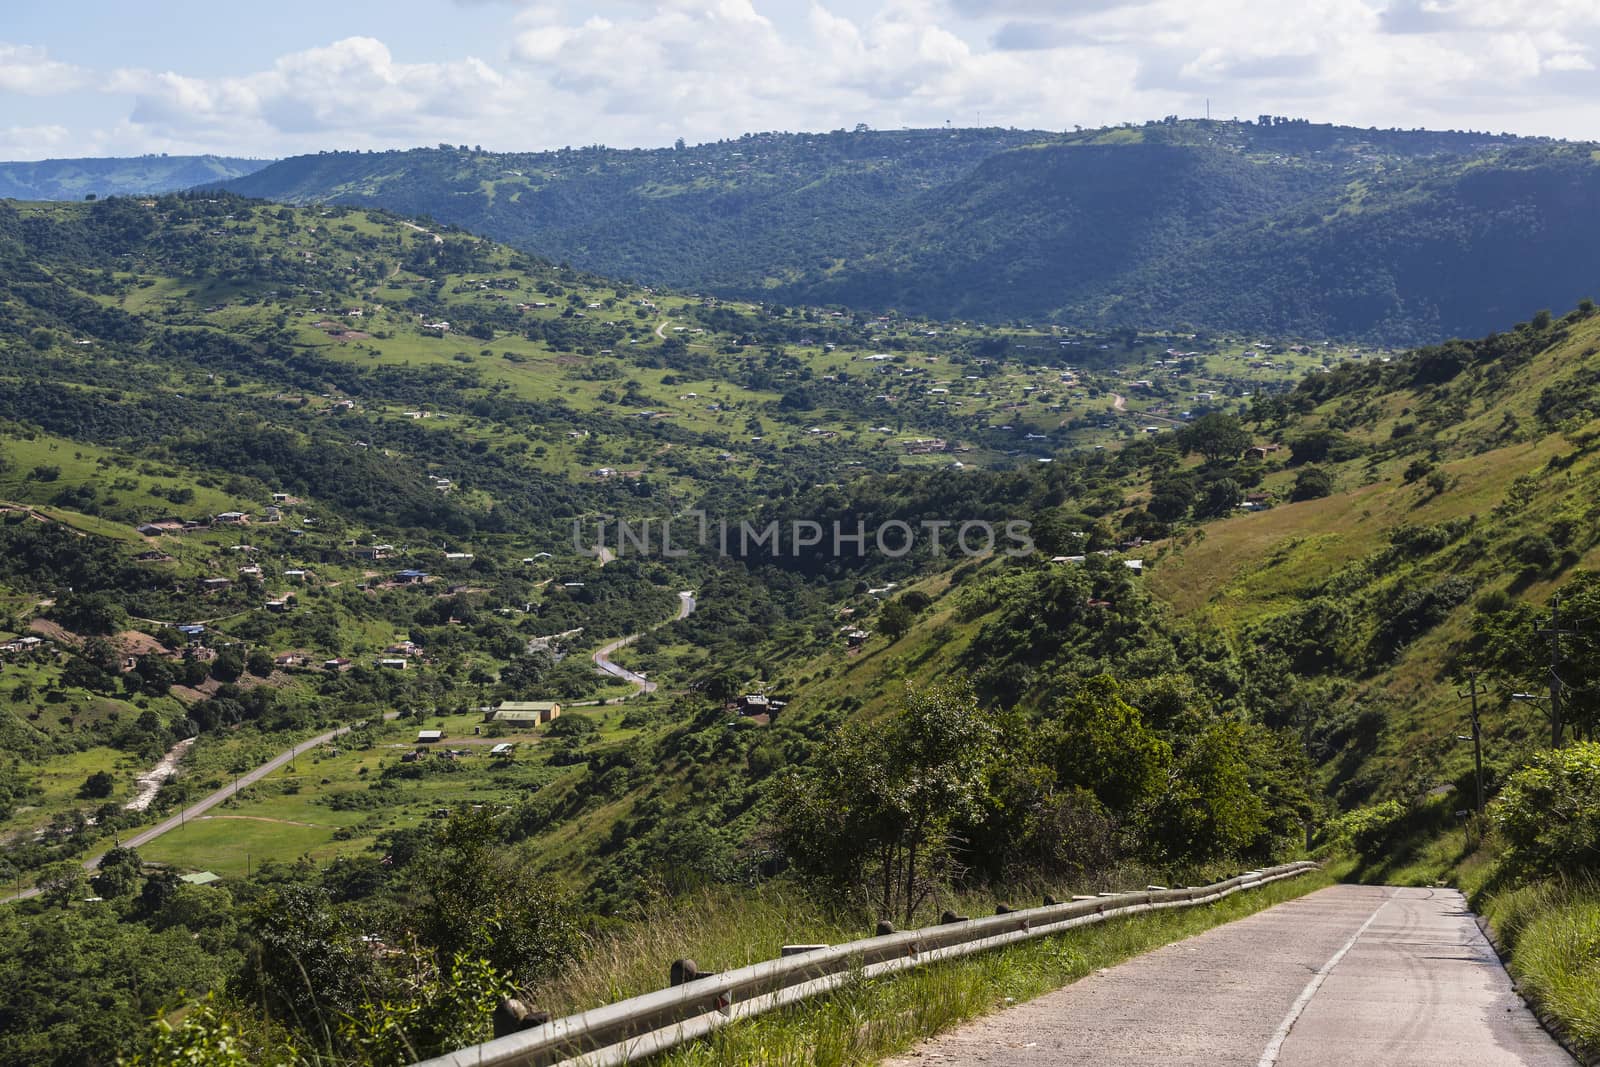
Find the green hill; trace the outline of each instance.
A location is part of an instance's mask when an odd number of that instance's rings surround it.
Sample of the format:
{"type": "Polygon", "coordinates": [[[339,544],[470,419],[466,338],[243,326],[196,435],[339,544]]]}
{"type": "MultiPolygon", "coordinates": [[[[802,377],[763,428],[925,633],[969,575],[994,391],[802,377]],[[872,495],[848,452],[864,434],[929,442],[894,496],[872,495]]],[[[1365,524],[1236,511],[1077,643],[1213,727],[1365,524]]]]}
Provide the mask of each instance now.
{"type": "MultiPolygon", "coordinates": [[[[657,900],[799,882],[853,918],[917,916],[918,893],[1074,891],[1113,877],[1186,879],[1295,852],[1342,807],[1433,796],[1433,815],[1456,809],[1469,765],[1454,677],[1477,660],[1504,680],[1484,709],[1490,776],[1496,783],[1546,736],[1537,708],[1503,699],[1537,608],[1599,559],[1600,321],[1592,306],[1400,356],[1284,340],[995,327],[687,296],[587,275],[446,226],[348,206],[290,207],[207,192],[65,204],[0,204],[0,839],[9,878],[40,881],[46,897],[0,911],[0,955],[19,994],[0,1060],[81,1063],[117,1043],[55,1010],[101,992],[81,976],[111,967],[128,979],[98,1009],[128,1036],[179,991],[235,990],[234,1026],[285,1032],[330,1063],[372,1059],[347,1027],[368,1002],[419,1004],[456,948],[541,991],[575,963],[577,930],[602,933],[657,900]],[[306,738],[341,724],[353,727],[140,850],[139,860],[220,875],[224,886],[188,886],[119,855],[86,905],[80,862],[306,738]],[[615,660],[659,686],[652,694],[595,675],[591,652],[636,632],[615,660]],[[44,969],[37,929],[86,937],[79,970],[44,969]],[[196,738],[144,811],[125,807],[162,754],[196,738]],[[543,723],[486,718],[501,701],[555,700],[563,714],[543,723]],[[683,553],[641,550],[619,534],[670,520],[683,553]],[[1026,523],[1031,548],[985,550],[982,524],[1026,523]],[[828,530],[890,532],[863,553],[833,548],[828,530]],[[609,559],[574,544],[573,522],[606,540],[609,559]],[[911,856],[904,827],[934,827],[911,856]],[[673,620],[686,589],[698,610],[673,620]]],[[[1214,207],[1287,196],[1281,175],[1240,176],[1171,145],[1148,147],[1152,197],[1180,178],[1214,207]]],[[[1108,145],[1030,150],[1040,169],[1102,166],[1108,145]]],[[[471,1029],[408,1036],[441,1050],[471,1029]]]]}
{"type": "Polygon", "coordinates": [[[86,158],[0,163],[0,197],[21,200],[80,200],[91,195],[100,197],[165,193],[244,176],[268,166],[272,161],[211,156],[168,156],[163,154],[128,158],[86,158]]]}
{"type": "Polygon", "coordinates": [[[992,130],[837,131],[827,134],[759,134],[707,145],[652,151],[588,148],[529,154],[493,154],[454,148],[383,153],[325,153],[286,160],[229,184],[241,193],[297,203],[332,202],[369,205],[438,218],[541,255],[613,276],[728,295],[972,319],[1049,321],[1081,326],[1255,331],[1413,343],[1480,334],[1542,306],[1569,306],[1584,295],[1598,268],[1591,222],[1600,176],[1588,146],[1457,132],[1379,131],[1279,120],[1249,123],[1172,120],[1070,134],[992,130]]]}

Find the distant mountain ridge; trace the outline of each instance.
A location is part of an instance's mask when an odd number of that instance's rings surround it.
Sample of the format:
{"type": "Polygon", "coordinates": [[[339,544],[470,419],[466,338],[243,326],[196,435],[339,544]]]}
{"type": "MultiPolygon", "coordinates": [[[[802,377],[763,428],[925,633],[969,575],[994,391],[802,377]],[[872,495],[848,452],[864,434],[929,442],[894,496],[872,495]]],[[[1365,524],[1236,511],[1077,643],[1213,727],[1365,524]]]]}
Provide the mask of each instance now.
{"type": "Polygon", "coordinates": [[[272,164],[272,160],[223,157],[213,155],[191,156],[150,155],[126,158],[86,158],[0,163],[0,198],[24,200],[77,200],[89,195],[104,196],[166,193],[245,176],[272,164]]]}
{"type": "Polygon", "coordinates": [[[980,128],[752,135],[705,145],[657,150],[590,148],[503,155],[456,148],[296,156],[224,184],[235,192],[294,203],[337,202],[432,216],[556,260],[614,276],[733,296],[990,320],[1053,321],[1096,328],[1124,326],[1272,332],[1411,343],[1484,333],[1546,307],[1569,306],[1588,294],[1600,269],[1600,169],[1590,145],[1477,133],[1360,129],[1262,117],[1258,122],[1179,120],[1069,133],[980,128]]]}

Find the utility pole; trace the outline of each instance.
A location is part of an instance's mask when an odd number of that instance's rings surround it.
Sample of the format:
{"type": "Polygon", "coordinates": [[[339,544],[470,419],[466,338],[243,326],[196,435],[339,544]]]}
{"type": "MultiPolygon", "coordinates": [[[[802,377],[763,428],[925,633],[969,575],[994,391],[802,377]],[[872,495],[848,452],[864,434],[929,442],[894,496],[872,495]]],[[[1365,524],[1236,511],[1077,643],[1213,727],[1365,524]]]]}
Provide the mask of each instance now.
{"type": "Polygon", "coordinates": [[[1471,738],[1474,748],[1476,799],[1476,810],[1479,817],[1483,815],[1485,808],[1484,786],[1483,781],[1481,732],[1478,700],[1479,694],[1485,694],[1487,690],[1479,687],[1477,670],[1468,673],[1468,691],[1463,693],[1458,692],[1458,697],[1471,700],[1471,738]]]}
{"type": "MultiPolygon", "coordinates": [[[[1306,779],[1305,786],[1309,803],[1314,789],[1314,770],[1312,765],[1310,748],[1313,722],[1313,704],[1302,699],[1301,708],[1302,744],[1306,762],[1306,779]]],[[[1308,855],[1313,845],[1313,821],[1309,816],[1305,822],[1305,847],[1308,855]]]]}
{"type": "Polygon", "coordinates": [[[1536,631],[1540,635],[1550,637],[1549,691],[1552,747],[1560,747],[1564,724],[1562,719],[1561,698],[1562,681],[1560,677],[1561,653],[1560,638],[1565,635],[1577,635],[1578,631],[1561,629],[1559,613],[1561,597],[1557,592],[1553,597],[1550,627],[1536,631]]]}

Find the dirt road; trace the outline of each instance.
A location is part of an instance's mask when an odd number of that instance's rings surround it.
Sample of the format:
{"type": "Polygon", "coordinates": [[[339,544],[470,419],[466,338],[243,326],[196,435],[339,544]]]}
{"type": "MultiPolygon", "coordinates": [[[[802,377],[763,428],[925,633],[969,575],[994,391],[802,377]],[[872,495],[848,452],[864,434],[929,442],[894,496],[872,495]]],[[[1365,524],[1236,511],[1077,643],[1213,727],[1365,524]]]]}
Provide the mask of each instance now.
{"type": "Polygon", "coordinates": [[[1025,1004],[967,1025],[888,1063],[898,1067],[980,1063],[1032,1065],[1243,1065],[1247,1067],[1341,1067],[1379,1065],[1569,1066],[1575,1062],[1544,1031],[1513,991],[1508,977],[1456,890],[1336,885],[1150,953],[1025,1004]]]}

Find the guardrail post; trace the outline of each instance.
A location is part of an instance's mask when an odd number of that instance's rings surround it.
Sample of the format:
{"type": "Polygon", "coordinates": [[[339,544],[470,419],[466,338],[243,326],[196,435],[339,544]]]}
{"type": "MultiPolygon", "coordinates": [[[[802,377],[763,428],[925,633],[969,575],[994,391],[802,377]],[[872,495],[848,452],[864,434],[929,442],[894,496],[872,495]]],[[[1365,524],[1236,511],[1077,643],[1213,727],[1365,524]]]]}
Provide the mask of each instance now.
{"type": "Polygon", "coordinates": [[[495,1037],[500,1037],[547,1023],[551,1019],[548,1012],[533,1008],[516,998],[504,998],[497,1004],[492,1014],[493,1033],[495,1037]]]}
{"type": "Polygon", "coordinates": [[[678,986],[697,979],[714,976],[716,972],[706,972],[700,971],[695,960],[691,958],[681,958],[672,962],[669,973],[669,981],[671,986],[678,986]]]}

